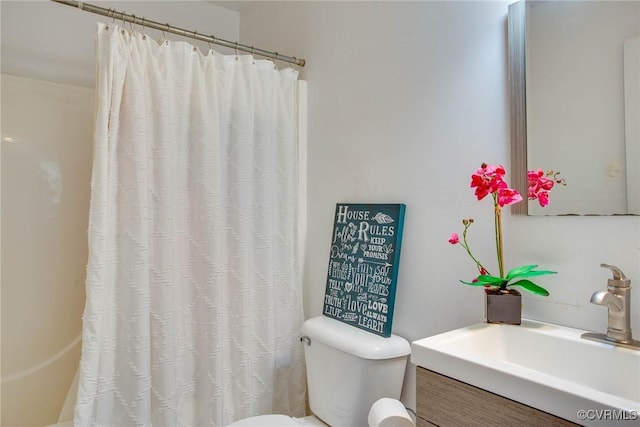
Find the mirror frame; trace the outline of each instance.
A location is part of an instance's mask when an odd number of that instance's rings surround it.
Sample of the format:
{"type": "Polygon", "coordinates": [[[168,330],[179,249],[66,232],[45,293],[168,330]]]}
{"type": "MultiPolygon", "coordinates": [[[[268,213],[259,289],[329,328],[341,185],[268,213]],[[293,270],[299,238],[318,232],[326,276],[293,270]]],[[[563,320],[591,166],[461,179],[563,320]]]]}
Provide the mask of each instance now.
{"type": "Polygon", "coordinates": [[[527,170],[527,141],[526,118],[526,100],[525,49],[526,25],[526,9],[525,0],[521,0],[508,6],[508,69],[510,109],[510,140],[511,182],[513,187],[523,196],[525,203],[518,203],[511,205],[511,213],[517,215],[528,215],[528,201],[525,197],[528,193],[527,170]]]}

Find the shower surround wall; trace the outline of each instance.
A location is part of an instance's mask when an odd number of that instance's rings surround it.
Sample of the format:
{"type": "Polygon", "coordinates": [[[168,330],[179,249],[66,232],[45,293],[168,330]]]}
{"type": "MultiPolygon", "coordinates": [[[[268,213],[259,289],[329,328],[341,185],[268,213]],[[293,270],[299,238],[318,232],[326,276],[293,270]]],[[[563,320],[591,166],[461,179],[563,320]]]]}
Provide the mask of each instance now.
{"type": "Polygon", "coordinates": [[[93,89],[28,79],[2,74],[2,93],[2,377],[2,425],[43,425],[56,421],[76,371],[80,354],[81,311],[84,305],[84,283],[87,254],[86,232],[88,219],[93,113],[93,89]]]}

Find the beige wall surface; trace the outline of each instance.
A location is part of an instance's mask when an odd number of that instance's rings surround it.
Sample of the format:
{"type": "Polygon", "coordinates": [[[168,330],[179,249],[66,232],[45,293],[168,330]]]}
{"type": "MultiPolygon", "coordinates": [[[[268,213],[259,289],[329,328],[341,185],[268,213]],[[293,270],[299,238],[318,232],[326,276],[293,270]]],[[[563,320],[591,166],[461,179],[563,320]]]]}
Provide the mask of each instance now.
{"type": "Polygon", "coordinates": [[[78,365],[80,350],[81,317],[84,304],[84,284],[87,255],[87,228],[90,192],[93,114],[93,89],[57,84],[2,74],[2,138],[1,142],[2,176],[2,242],[2,308],[1,312],[2,356],[2,426],[43,425],[56,422],[78,365]]]}

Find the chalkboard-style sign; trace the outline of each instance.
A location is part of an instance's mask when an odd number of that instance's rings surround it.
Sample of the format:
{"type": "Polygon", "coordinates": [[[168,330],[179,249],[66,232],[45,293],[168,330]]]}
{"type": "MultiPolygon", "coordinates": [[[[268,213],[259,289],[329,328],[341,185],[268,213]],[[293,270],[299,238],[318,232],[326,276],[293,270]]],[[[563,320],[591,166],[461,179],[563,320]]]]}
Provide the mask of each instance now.
{"type": "Polygon", "coordinates": [[[391,332],[405,209],[405,204],[337,204],[336,207],[324,303],[323,314],[362,329],[384,337],[389,337],[391,332]]]}

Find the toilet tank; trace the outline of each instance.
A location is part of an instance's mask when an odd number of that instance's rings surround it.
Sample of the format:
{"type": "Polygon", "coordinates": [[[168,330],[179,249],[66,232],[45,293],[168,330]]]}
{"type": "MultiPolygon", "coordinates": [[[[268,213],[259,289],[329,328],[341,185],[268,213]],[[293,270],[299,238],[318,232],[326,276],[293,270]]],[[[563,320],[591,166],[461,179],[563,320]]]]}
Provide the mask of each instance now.
{"type": "Polygon", "coordinates": [[[387,338],[381,337],[325,316],[320,316],[305,321],[302,327],[303,339],[306,343],[305,350],[309,404],[313,414],[331,426],[336,427],[366,426],[369,409],[375,401],[383,397],[400,399],[405,370],[410,349],[409,343],[403,338],[393,335],[387,338]]]}

